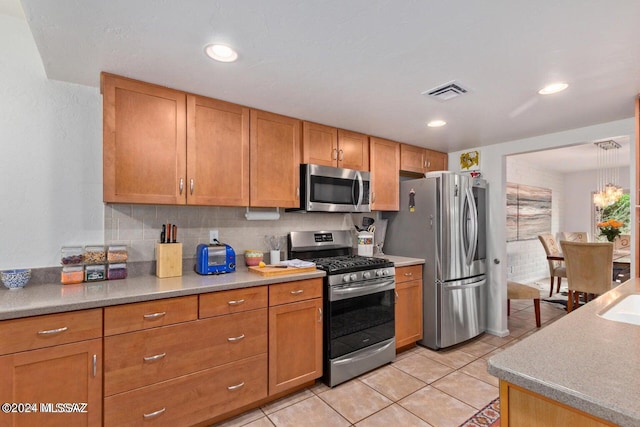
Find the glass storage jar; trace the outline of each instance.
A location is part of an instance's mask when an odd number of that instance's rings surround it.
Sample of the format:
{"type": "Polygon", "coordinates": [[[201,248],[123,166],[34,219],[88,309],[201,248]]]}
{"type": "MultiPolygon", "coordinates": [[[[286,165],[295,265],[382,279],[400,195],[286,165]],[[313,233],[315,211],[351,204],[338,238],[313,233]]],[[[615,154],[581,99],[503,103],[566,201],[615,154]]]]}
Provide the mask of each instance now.
{"type": "Polygon", "coordinates": [[[127,263],[117,263],[115,264],[109,264],[107,272],[107,278],[110,280],[126,279],[127,275],[127,263]]]}
{"type": "Polygon", "coordinates": [[[85,264],[100,264],[106,262],[106,258],[105,247],[101,245],[87,245],[84,249],[83,259],[85,264]]]}
{"type": "Polygon", "coordinates": [[[62,268],[61,277],[61,284],[76,284],[84,282],[84,270],[82,266],[79,266],[66,266],[62,268]]]}
{"type": "Polygon", "coordinates": [[[83,263],[83,248],[79,246],[78,247],[66,246],[61,248],[61,265],[79,265],[83,263]]]}
{"type": "Polygon", "coordinates": [[[104,264],[97,264],[93,265],[85,265],[85,276],[84,278],[86,282],[99,281],[106,279],[106,269],[104,264]]]}
{"type": "Polygon", "coordinates": [[[107,261],[110,263],[117,263],[126,262],[128,258],[128,251],[126,245],[109,245],[107,253],[107,261]]]}

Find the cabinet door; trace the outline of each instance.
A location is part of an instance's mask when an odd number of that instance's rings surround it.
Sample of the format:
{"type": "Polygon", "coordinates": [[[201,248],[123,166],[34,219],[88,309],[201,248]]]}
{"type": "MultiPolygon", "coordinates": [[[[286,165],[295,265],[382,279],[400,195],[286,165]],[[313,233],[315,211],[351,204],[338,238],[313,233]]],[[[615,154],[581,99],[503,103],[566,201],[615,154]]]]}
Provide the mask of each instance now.
{"type": "Polygon", "coordinates": [[[102,78],[103,106],[103,198],[104,202],[125,203],[186,204],[185,172],[186,168],[186,97],[184,93],[166,88],[103,73],[102,78]]]}
{"type": "Polygon", "coordinates": [[[401,159],[400,166],[400,170],[408,172],[412,172],[420,174],[424,174],[426,171],[426,151],[423,147],[418,147],[406,144],[400,144],[400,155],[401,159]]]}
{"type": "Polygon", "coordinates": [[[273,395],[322,376],[322,298],[318,298],[300,302],[275,306],[269,308],[269,395],[273,395]]]}
{"type": "Polygon", "coordinates": [[[447,169],[448,154],[430,150],[426,150],[427,162],[427,171],[446,171],[447,169]]]}
{"type": "MultiPolygon", "coordinates": [[[[95,339],[86,341],[12,354],[0,357],[0,376],[2,383],[0,390],[0,401],[5,402],[28,402],[37,404],[37,412],[27,413],[0,413],[0,426],[26,426],[98,426],[102,424],[102,339],[95,339]],[[49,413],[56,410],[56,403],[69,403],[88,404],[83,412],[49,413]]],[[[73,410],[81,411],[82,407],[77,406],[73,410]]]]}
{"type": "Polygon", "coordinates": [[[217,100],[194,95],[187,95],[187,203],[197,205],[236,206],[248,206],[249,202],[249,108],[217,100]]]}
{"type": "Polygon", "coordinates": [[[364,171],[369,171],[370,166],[369,155],[369,138],[367,135],[340,129],[338,129],[338,161],[337,166],[344,168],[359,170],[364,171]]]}
{"type": "Polygon", "coordinates": [[[338,144],[337,129],[333,127],[323,125],[309,122],[303,122],[303,138],[302,163],[316,164],[327,166],[337,166],[338,158],[338,144]]]}
{"type": "Polygon", "coordinates": [[[258,110],[251,110],[250,143],[250,177],[251,181],[250,198],[250,206],[259,207],[299,207],[299,174],[300,156],[301,122],[296,119],[258,110]]]}
{"type": "Polygon", "coordinates": [[[373,137],[370,138],[371,150],[371,181],[372,203],[372,210],[378,210],[395,211],[399,210],[399,171],[400,153],[399,144],[395,142],[373,137]]]}
{"type": "Polygon", "coordinates": [[[421,339],[423,335],[422,308],[422,280],[413,280],[396,284],[396,304],[395,311],[396,333],[396,349],[412,344],[421,339]]]}

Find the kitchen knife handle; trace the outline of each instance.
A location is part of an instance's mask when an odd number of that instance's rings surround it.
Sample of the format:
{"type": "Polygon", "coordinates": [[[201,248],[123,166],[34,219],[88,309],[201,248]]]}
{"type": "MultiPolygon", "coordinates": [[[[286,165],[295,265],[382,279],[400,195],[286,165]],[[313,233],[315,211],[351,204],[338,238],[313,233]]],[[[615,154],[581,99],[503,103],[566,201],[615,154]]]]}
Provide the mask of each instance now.
{"type": "Polygon", "coordinates": [[[172,242],[175,243],[176,243],[177,235],[177,227],[174,223],[172,230],[172,234],[173,234],[172,238],[172,242]]]}
{"type": "Polygon", "coordinates": [[[170,223],[168,223],[167,226],[166,242],[168,243],[172,243],[171,242],[172,236],[171,238],[172,232],[172,228],[170,223]]]}

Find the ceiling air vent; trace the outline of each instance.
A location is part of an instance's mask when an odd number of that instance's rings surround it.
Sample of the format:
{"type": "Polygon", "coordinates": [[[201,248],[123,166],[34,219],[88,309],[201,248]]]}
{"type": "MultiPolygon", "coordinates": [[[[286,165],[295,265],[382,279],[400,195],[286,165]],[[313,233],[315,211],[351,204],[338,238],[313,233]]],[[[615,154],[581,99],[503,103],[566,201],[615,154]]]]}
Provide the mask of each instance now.
{"type": "Polygon", "coordinates": [[[469,91],[459,83],[455,81],[452,81],[439,86],[426,91],[422,92],[422,95],[432,97],[440,101],[446,101],[451,99],[463,95],[469,91]]]}

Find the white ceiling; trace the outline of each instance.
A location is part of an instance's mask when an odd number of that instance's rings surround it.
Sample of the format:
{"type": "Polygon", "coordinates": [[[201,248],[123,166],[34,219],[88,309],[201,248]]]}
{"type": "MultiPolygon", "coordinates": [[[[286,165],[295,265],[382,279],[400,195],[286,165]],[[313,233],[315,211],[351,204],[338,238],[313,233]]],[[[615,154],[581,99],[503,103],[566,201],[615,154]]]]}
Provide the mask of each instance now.
{"type": "MultiPolygon", "coordinates": [[[[633,117],[634,99],[640,88],[640,0],[544,0],[540,1],[522,0],[334,0],[312,1],[290,0],[108,0],[22,0],[22,5],[49,78],[97,87],[102,70],[199,94],[356,131],[448,152],[633,117]],[[464,96],[443,102],[424,97],[421,92],[455,79],[471,90],[464,96]],[[218,41],[235,47],[241,56],[235,64],[216,63],[204,56],[204,45],[218,41]],[[551,81],[567,81],[571,87],[558,95],[543,97],[535,92],[551,81]],[[441,129],[427,128],[426,122],[437,117],[449,123],[441,129]]],[[[1,0],[14,5],[18,0],[1,0]]]]}

